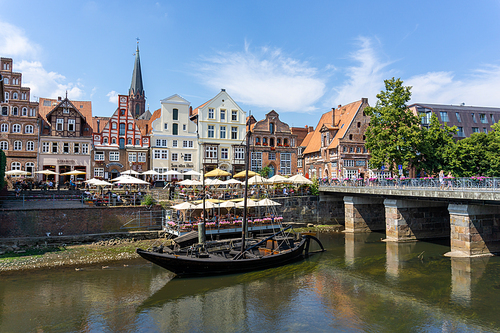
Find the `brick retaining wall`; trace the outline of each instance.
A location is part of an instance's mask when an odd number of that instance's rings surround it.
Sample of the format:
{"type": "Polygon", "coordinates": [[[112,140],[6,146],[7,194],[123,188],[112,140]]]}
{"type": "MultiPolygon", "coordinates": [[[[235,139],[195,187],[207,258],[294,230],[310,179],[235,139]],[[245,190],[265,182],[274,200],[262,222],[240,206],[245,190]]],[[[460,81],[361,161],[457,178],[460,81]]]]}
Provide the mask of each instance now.
{"type": "MultiPolygon", "coordinates": [[[[93,207],[72,208],[38,209],[0,210],[0,238],[17,237],[45,237],[49,232],[51,236],[66,235],[80,235],[101,233],[120,232],[124,231],[121,227],[132,219],[134,213],[141,211],[145,211],[146,207],[93,207]]],[[[161,206],[155,206],[151,208],[153,211],[161,210],[161,206]]]]}

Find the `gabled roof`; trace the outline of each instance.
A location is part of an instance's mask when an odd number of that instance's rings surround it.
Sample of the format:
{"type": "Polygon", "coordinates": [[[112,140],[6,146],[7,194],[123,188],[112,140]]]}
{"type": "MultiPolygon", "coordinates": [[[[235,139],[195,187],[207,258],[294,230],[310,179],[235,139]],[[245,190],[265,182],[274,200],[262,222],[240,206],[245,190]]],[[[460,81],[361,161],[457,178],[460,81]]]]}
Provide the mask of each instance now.
{"type": "MultiPolygon", "coordinates": [[[[151,132],[153,128],[153,126],[152,125],[155,120],[160,118],[161,116],[161,108],[160,108],[156,110],[155,110],[152,115],[148,122],[148,132],[152,133],[151,132]]],[[[145,133],[148,134],[150,133],[145,133]]]]}
{"type": "Polygon", "coordinates": [[[194,109],[191,116],[194,116],[198,114],[200,108],[202,108],[208,104],[212,99],[208,101],[194,109]]]}
{"type": "Polygon", "coordinates": [[[306,148],[309,143],[311,139],[314,134],[314,131],[310,131],[312,132],[307,133],[306,137],[304,139],[299,145],[299,147],[303,147],[305,146],[306,148]]]}
{"type": "Polygon", "coordinates": [[[320,151],[321,147],[321,130],[325,124],[325,127],[332,126],[333,112],[335,112],[335,122],[334,127],[338,127],[338,130],[328,149],[338,147],[339,139],[343,138],[359,108],[362,104],[362,100],[354,102],[340,107],[340,108],[332,110],[322,115],[319,122],[304,151],[303,154],[306,154],[320,151]]]}
{"type": "Polygon", "coordinates": [[[149,122],[149,120],[139,119],[135,119],[135,123],[136,125],[139,129],[141,133],[141,135],[147,135],[147,133],[145,133],[150,131],[150,129],[148,124],[149,122]]]}
{"type": "Polygon", "coordinates": [[[159,102],[164,103],[168,103],[181,104],[190,105],[190,102],[185,99],[181,96],[177,94],[175,94],[171,96],[163,99],[159,102]]]}
{"type": "MultiPolygon", "coordinates": [[[[60,104],[63,100],[44,98],[39,98],[39,113],[43,120],[48,123],[47,119],[47,115],[60,104]]],[[[73,101],[69,100],[75,108],[86,120],[89,125],[90,125],[92,117],[92,106],[91,101],[73,101]]]]}
{"type": "Polygon", "coordinates": [[[92,117],[92,128],[94,133],[101,133],[104,128],[109,121],[111,117],[107,117],[95,116],[96,117],[92,117]],[[97,124],[97,121],[99,121],[99,126],[97,124]],[[99,127],[99,131],[98,132],[98,127],[99,127]]]}

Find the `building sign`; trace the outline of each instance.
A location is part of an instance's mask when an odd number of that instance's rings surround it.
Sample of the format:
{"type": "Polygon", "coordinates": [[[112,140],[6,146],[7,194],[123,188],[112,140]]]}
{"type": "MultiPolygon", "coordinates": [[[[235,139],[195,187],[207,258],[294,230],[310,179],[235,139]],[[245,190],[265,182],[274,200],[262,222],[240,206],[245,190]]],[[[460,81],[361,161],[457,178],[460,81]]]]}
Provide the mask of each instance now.
{"type": "Polygon", "coordinates": [[[193,168],[193,164],[171,164],[171,167],[180,168],[193,168]]]}
{"type": "Polygon", "coordinates": [[[365,166],[365,160],[356,160],[356,166],[365,166]]]}
{"type": "Polygon", "coordinates": [[[123,168],[123,165],[120,163],[116,162],[112,162],[106,165],[107,169],[108,168],[111,166],[117,166],[121,168],[123,168]]]}
{"type": "Polygon", "coordinates": [[[58,159],[57,162],[59,165],[63,165],[72,164],[72,165],[76,164],[76,161],[74,160],[58,159]]]}

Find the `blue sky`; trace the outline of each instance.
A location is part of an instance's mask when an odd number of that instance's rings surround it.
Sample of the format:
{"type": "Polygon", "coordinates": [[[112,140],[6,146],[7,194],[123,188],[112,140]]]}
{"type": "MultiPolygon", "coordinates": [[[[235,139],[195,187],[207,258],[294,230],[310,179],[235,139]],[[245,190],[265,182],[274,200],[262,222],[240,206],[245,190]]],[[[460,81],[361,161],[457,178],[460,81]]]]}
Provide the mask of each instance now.
{"type": "Polygon", "coordinates": [[[383,80],[398,76],[412,88],[412,102],[500,106],[500,1],[309,1],[134,1],[0,1],[0,56],[14,58],[14,70],[23,72],[23,84],[32,88],[32,96],[53,98],[68,93],[69,99],[93,101],[93,115],[110,116],[116,107],[116,95],[129,93],[137,36],[140,40],[140,52],[144,86],[150,111],[159,108],[161,99],[178,94],[190,101],[193,108],[201,105],[224,88],[243,109],[261,120],[272,108],[291,126],[316,125],[321,114],[340,104],[346,104],[368,96],[370,105],[375,105],[377,93],[384,89],[383,80]]]}

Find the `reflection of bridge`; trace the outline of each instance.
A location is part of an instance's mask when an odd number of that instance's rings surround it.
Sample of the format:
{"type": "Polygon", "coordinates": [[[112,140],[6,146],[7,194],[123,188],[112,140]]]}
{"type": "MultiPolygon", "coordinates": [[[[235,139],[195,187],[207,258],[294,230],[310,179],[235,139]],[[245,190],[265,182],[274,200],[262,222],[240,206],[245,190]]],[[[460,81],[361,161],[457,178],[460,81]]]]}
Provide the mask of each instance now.
{"type": "Polygon", "coordinates": [[[492,189],[470,190],[440,190],[436,188],[348,186],[320,186],[320,201],[330,206],[332,210],[340,217],[345,216],[345,233],[360,233],[374,231],[385,231],[387,242],[400,242],[423,239],[449,237],[451,241],[451,251],[447,255],[453,257],[470,257],[500,252],[500,193],[492,189]]]}

